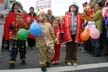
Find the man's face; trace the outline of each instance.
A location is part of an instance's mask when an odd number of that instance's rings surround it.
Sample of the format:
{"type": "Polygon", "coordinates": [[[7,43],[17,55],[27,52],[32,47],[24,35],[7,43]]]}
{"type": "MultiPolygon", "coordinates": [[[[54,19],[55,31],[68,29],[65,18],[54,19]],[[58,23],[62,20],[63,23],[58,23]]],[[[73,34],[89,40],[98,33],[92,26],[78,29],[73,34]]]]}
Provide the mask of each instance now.
{"type": "Polygon", "coordinates": [[[50,10],[48,10],[48,15],[51,15],[52,13],[52,11],[50,10]]]}
{"type": "Polygon", "coordinates": [[[95,7],[95,11],[96,11],[100,8],[98,4],[96,4],[95,7]]]}
{"type": "Polygon", "coordinates": [[[30,12],[34,12],[34,8],[33,10],[31,7],[30,12]]]}

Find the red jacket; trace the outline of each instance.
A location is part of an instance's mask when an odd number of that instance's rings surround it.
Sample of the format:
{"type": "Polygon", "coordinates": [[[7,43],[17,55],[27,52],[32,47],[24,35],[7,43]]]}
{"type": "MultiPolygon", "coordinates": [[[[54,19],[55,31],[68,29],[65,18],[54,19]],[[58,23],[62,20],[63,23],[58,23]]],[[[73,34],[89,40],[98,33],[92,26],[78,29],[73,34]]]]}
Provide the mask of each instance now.
{"type": "Polygon", "coordinates": [[[26,26],[25,22],[23,22],[23,21],[17,24],[17,22],[15,21],[10,25],[9,29],[10,27],[11,36],[10,34],[10,39],[17,39],[17,33],[19,29],[23,28],[27,28],[27,24],[26,26]]]}
{"type": "MultiPolygon", "coordinates": [[[[61,32],[65,33],[64,34],[64,42],[68,42],[72,41],[71,32],[70,28],[71,24],[71,13],[70,15],[69,13],[65,15],[62,21],[61,26],[61,32]]],[[[82,16],[79,14],[77,14],[76,17],[77,26],[76,31],[75,42],[78,43],[82,42],[81,38],[80,37],[82,30],[82,24],[83,20],[82,22],[82,16]]]]}
{"type": "MultiPolygon", "coordinates": [[[[29,16],[25,17],[30,19],[30,23],[29,24],[28,23],[29,29],[31,25],[33,20],[37,20],[38,21],[37,17],[32,16],[28,15],[29,16]]],[[[36,38],[33,34],[29,34],[28,38],[36,39],[34,38],[36,38]]],[[[26,21],[27,23],[27,18],[26,21]]]]}
{"type": "Polygon", "coordinates": [[[15,22],[16,17],[16,13],[12,12],[10,12],[5,19],[4,30],[4,36],[5,40],[9,40],[10,38],[9,39],[10,34],[9,31],[10,23],[11,25],[14,20],[15,22]]]}

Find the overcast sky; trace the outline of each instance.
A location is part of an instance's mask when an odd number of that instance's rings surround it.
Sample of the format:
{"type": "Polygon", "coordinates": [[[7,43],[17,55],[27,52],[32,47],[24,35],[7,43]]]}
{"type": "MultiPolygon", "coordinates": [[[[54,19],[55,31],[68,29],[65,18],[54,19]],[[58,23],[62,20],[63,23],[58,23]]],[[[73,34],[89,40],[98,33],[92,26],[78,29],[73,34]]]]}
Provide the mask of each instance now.
{"type": "MultiPolygon", "coordinates": [[[[82,3],[87,2],[85,1],[89,2],[89,0],[52,0],[51,4],[51,8],[47,8],[50,9],[53,11],[53,15],[57,16],[64,15],[66,11],[68,11],[69,4],[70,5],[74,3],[78,5],[80,9],[79,10],[81,13],[83,10],[82,3]]],[[[33,6],[36,10],[36,0],[18,0],[16,1],[20,1],[22,4],[25,11],[29,12],[29,7],[33,6]]],[[[47,11],[47,9],[44,10],[47,11]]]]}

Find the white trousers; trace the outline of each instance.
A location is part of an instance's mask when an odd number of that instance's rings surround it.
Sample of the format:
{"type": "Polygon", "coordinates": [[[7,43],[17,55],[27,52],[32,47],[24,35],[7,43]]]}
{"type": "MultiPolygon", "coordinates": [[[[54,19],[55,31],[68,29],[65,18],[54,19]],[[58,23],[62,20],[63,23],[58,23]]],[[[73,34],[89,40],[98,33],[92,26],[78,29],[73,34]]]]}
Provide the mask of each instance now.
{"type": "Polygon", "coordinates": [[[2,48],[1,49],[2,45],[3,35],[4,29],[4,25],[2,24],[0,24],[0,57],[1,55],[1,50],[2,48]]]}

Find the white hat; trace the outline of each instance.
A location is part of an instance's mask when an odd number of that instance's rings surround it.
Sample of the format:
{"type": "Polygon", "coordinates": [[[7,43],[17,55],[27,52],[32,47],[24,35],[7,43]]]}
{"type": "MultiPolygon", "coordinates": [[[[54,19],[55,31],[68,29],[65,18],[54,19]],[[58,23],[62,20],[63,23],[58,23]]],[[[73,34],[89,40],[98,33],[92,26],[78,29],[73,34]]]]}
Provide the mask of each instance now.
{"type": "Polygon", "coordinates": [[[43,13],[46,14],[45,11],[41,10],[40,11],[39,10],[37,14],[38,16],[43,13]]]}

